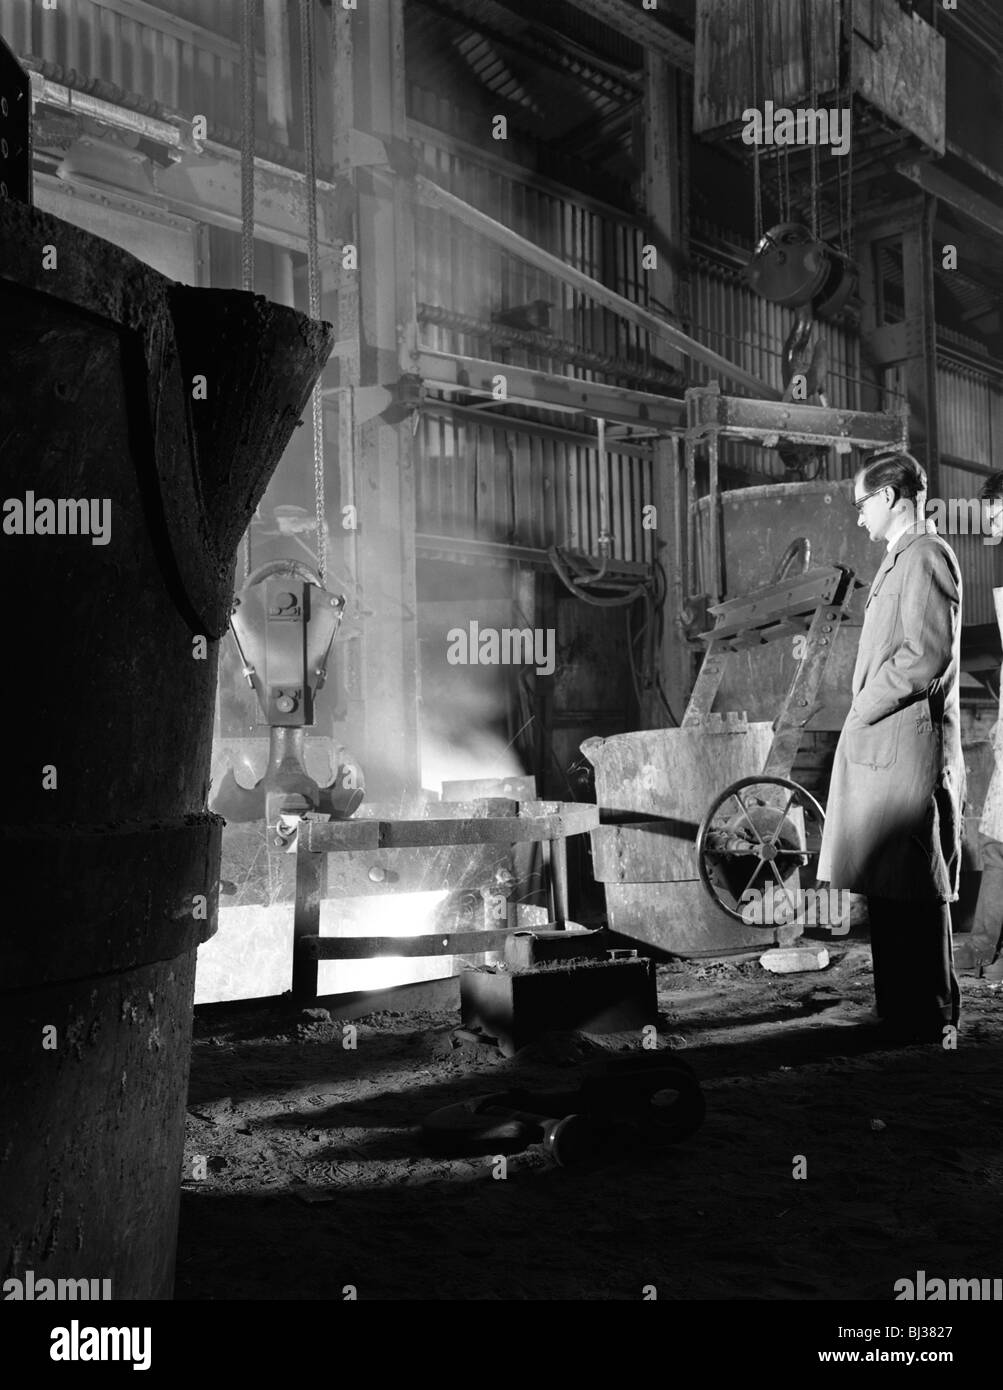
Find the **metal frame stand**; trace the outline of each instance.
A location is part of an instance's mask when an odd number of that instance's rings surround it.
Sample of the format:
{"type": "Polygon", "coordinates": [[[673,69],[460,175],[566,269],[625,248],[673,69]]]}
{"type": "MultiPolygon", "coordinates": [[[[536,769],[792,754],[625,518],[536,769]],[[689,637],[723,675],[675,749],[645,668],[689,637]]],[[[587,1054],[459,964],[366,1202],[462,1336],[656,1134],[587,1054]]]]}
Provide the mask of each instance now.
{"type": "Polygon", "coordinates": [[[539,841],[550,843],[551,887],[555,925],[564,929],[568,910],[565,838],[596,829],[600,813],[595,805],[554,802],[513,803],[514,813],[486,815],[489,803],[438,803],[430,807],[430,818],[411,820],[358,819],[340,822],[308,815],[298,828],[292,993],[298,1003],[317,999],[319,963],[323,960],[367,959],[385,955],[417,957],[478,954],[501,949],[514,933],[513,928],[402,936],[334,937],[320,935],[320,910],[328,888],[328,856],[335,853],[427,849],[431,854],[451,846],[509,845],[539,841]]]}

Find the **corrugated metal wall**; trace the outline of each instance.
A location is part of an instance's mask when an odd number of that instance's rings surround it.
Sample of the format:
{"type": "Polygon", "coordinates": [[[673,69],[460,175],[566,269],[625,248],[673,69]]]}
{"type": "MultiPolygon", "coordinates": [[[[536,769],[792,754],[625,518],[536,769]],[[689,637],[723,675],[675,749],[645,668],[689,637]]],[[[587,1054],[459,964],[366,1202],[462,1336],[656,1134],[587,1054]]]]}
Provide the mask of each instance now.
{"type": "MultiPolygon", "coordinates": [[[[418,523],[420,531],[537,546],[568,545],[596,554],[599,529],[599,464],[595,450],[490,424],[453,422],[444,414],[423,420],[418,481],[418,523]]],[[[642,367],[652,365],[645,334],[554,277],[536,269],[437,210],[421,208],[416,231],[417,298],[420,302],[489,323],[493,313],[541,299],[551,303],[550,321],[555,337],[642,367]]],[[[423,156],[434,178],[508,227],[627,296],[645,303],[646,286],[641,264],[642,231],[634,221],[541,185],[427,139],[423,143],[423,156]]],[[[652,495],[650,459],[608,455],[614,555],[629,560],[651,559],[654,533],[642,528],[642,508],[652,495]]],[[[507,362],[580,379],[595,379],[595,372],[569,367],[561,358],[493,341],[490,334],[425,323],[420,337],[431,349],[507,362]]],[[[541,412],[539,420],[567,430],[568,416],[541,412]]]]}
{"type": "MultiPolygon", "coordinates": [[[[55,9],[47,10],[31,0],[0,0],[0,31],[16,53],[44,58],[89,78],[100,78],[187,114],[202,113],[212,122],[235,128],[240,126],[239,47],[233,36],[239,35],[239,0],[176,0],[160,9],[151,4],[135,5],[126,0],[59,0],[55,9]]],[[[265,110],[259,99],[261,117],[265,110]]]]}
{"type": "MultiPolygon", "coordinates": [[[[1003,385],[999,378],[941,357],[938,361],[939,442],[942,455],[996,469],[1003,467],[1003,385]]],[[[959,557],[964,585],[964,623],[995,623],[991,589],[1003,582],[1003,546],[986,544],[981,536],[960,534],[947,537],[959,557]]],[[[940,493],[943,499],[977,497],[984,478],[980,473],[942,462],[940,493]]]]}
{"type": "MultiPolygon", "coordinates": [[[[420,430],[421,451],[417,472],[418,531],[439,535],[465,537],[543,548],[556,544],[596,554],[600,528],[598,451],[492,424],[452,418],[446,412],[423,415],[420,430]]],[[[653,498],[651,459],[607,455],[611,528],[614,538],[614,555],[626,560],[650,560],[653,532],[641,527],[643,506],[653,498]]]]}
{"type": "MultiPolygon", "coordinates": [[[[214,123],[240,125],[238,0],[174,0],[169,9],[117,0],[61,0],[51,12],[25,0],[0,0],[0,30],[17,53],[39,56],[187,112],[203,111],[214,123]]],[[[596,553],[599,528],[599,477],[596,450],[516,431],[496,421],[474,424],[441,414],[423,420],[418,489],[420,530],[541,546],[557,543],[596,553]]],[[[417,231],[418,300],[485,321],[496,311],[537,299],[550,300],[554,336],[642,368],[658,366],[644,334],[577,292],[434,211],[422,210],[417,231]]],[[[647,303],[647,282],[641,267],[642,227],[631,218],[506,167],[498,160],[486,162],[428,139],[423,154],[438,179],[492,216],[639,303],[647,303]]],[[[692,330],[697,338],[778,387],[783,342],[791,324],[790,312],[768,304],[747,288],[737,267],[700,254],[694,261],[691,290],[692,330]]],[[[938,372],[942,452],[987,467],[1000,467],[998,447],[1003,437],[1003,390],[999,377],[944,359],[938,372]]],[[[652,500],[652,460],[613,455],[608,460],[614,553],[625,559],[651,559],[655,533],[642,529],[643,504],[652,500]]],[[[492,342],[490,336],[425,323],[422,338],[429,347],[501,360],[586,379],[596,376],[559,359],[492,342]]],[[[963,536],[954,538],[967,580],[967,621],[992,621],[991,586],[1000,580],[1000,548],[963,536]]],[[[828,325],[829,395],[835,405],[860,408],[859,348],[851,326],[828,325]]],[[[729,444],[724,459],[766,478],[778,476],[775,456],[767,451],[729,444]]],[[[952,466],[943,467],[943,495],[972,496],[979,488],[978,474],[952,466]]],[[[441,98],[411,88],[413,118],[432,121],[441,98]]],[[[567,416],[540,416],[566,429],[567,416]]]]}

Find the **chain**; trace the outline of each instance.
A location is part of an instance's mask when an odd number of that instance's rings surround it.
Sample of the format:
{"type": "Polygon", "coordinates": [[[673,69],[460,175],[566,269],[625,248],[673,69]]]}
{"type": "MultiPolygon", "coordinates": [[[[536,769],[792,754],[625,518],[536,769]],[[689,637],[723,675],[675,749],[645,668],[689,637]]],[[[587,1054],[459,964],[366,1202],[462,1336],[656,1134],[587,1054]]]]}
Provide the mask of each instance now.
{"type": "MultiPolygon", "coordinates": [[[[254,293],[254,209],[256,72],[255,53],[255,0],[243,0],[241,11],[241,57],[240,61],[242,104],[241,153],[240,159],[241,177],[241,287],[244,291],[254,293]]],[[[244,575],[245,581],[252,570],[251,527],[253,523],[249,521],[243,540],[244,575]]]]}
{"type": "Polygon", "coordinates": [[[854,134],[853,130],[855,69],[853,57],[854,53],[854,25],[855,21],[854,0],[845,0],[848,28],[847,85],[847,104],[849,112],[850,134],[850,145],[846,156],[847,164],[846,225],[846,255],[852,259],[854,252],[853,192],[853,164],[854,134]]]}
{"type": "MultiPolygon", "coordinates": [[[[810,0],[803,0],[803,22],[805,26],[806,55],[809,107],[814,111],[817,107],[816,39],[815,12],[810,0]]],[[[818,147],[814,140],[809,147],[811,232],[816,241],[820,235],[819,216],[819,178],[818,147]]]]}
{"type": "MultiPolygon", "coordinates": [[[[763,216],[760,159],[760,144],[757,140],[754,144],[753,157],[754,192],[754,245],[758,247],[763,231],[763,216]]],[[[758,111],[759,69],[758,42],[757,38],[758,30],[755,11],[755,0],[748,0],[749,20],[752,44],[752,89],[753,107],[758,111]]]]}
{"type": "MultiPolygon", "coordinates": [[[[301,35],[301,76],[303,99],[304,140],[306,160],[308,282],[308,311],[312,318],[319,319],[321,311],[318,237],[314,47],[313,0],[300,0],[299,8],[301,35]]],[[[324,460],[324,430],[322,384],[319,380],[312,393],[313,453],[317,535],[317,567],[322,586],[326,586],[327,554],[327,535],[324,460]]]]}

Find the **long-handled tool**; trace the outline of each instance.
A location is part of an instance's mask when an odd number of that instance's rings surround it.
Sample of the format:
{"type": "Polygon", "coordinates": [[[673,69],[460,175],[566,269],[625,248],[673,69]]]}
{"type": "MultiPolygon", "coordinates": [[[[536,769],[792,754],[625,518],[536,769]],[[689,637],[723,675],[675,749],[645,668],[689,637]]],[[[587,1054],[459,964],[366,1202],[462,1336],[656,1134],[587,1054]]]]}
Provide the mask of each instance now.
{"type": "Polygon", "coordinates": [[[425,1141],[442,1153],[515,1152],[539,1142],[561,1167],[625,1152],[638,1144],[675,1143],[692,1134],[702,1124],[706,1113],[705,1099],[693,1070],[679,1058],[658,1059],[646,1065],[635,1059],[614,1059],[586,1078],[575,1091],[538,1093],[517,1089],[450,1105],[433,1112],[421,1125],[425,1141]]]}

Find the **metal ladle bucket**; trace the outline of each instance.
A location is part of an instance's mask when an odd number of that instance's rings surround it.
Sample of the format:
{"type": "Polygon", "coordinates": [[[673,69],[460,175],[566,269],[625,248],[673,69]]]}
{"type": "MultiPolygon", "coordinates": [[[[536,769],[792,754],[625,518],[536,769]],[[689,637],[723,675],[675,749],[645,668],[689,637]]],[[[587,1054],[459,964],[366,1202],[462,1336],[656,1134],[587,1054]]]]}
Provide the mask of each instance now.
{"type": "Polygon", "coordinates": [[[0,940],[0,1234],[4,1277],[109,1279],[113,1299],[157,1299],[171,1296],[182,1164],[196,946],[215,932],[222,820],[206,811],[219,638],[226,629],[232,596],[234,551],[330,352],[331,328],[248,293],[182,288],[104,240],[16,202],[0,199],[0,436],[7,507],[0,542],[5,614],[9,784],[2,830],[8,897],[0,940]]]}

